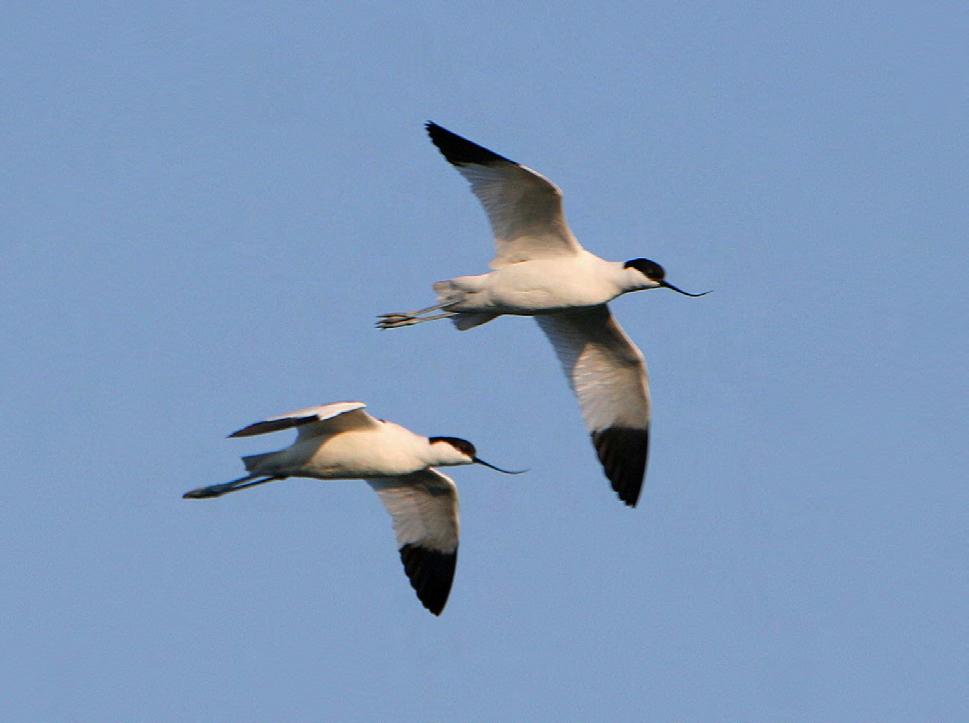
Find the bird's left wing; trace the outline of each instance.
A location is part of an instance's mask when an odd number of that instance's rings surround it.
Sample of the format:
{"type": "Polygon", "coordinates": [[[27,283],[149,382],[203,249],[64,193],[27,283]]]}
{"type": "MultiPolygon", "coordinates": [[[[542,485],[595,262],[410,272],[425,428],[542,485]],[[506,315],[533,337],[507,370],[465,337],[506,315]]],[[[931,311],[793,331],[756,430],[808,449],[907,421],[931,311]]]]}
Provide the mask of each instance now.
{"type": "Polygon", "coordinates": [[[362,402],[338,402],[325,405],[306,408],[271,417],[249,425],[229,435],[231,437],[242,437],[258,435],[295,427],[301,437],[342,432],[352,429],[374,428],[380,423],[365,411],[366,404],[362,402]]]}
{"type": "Polygon", "coordinates": [[[535,171],[484,148],[430,121],[426,127],[432,141],[446,158],[470,183],[473,191],[486,211],[496,240],[497,254],[491,265],[497,267],[526,260],[574,255],[582,252],[582,247],[572,233],[565,218],[561,191],[554,183],[535,171]]]}
{"type": "Polygon", "coordinates": [[[433,469],[426,469],[412,474],[391,478],[367,479],[379,496],[392,518],[401,559],[406,573],[423,606],[438,616],[446,604],[454,576],[459,538],[459,506],[457,488],[450,478],[433,469]]]}
{"type": "Polygon", "coordinates": [[[621,500],[630,506],[635,506],[640,495],[648,457],[650,413],[650,398],[646,365],[643,355],[614,319],[606,305],[541,315],[534,317],[550,340],[574,392],[579,400],[583,416],[604,471],[621,500]]]}

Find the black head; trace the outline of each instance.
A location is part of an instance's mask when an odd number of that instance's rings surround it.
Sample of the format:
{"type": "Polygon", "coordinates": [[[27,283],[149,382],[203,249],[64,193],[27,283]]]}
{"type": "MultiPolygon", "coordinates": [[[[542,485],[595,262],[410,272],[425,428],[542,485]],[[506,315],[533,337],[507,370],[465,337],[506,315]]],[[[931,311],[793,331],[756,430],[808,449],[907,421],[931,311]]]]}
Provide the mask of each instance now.
{"type": "Polygon", "coordinates": [[[444,436],[429,437],[430,444],[441,443],[445,443],[450,445],[466,456],[473,459],[476,457],[476,450],[473,444],[466,440],[460,438],[444,436]]]}
{"type": "Polygon", "coordinates": [[[652,281],[659,282],[663,281],[665,277],[665,270],[657,263],[648,259],[642,258],[638,258],[624,262],[624,268],[634,268],[652,281]]]}
{"type": "MultiPolygon", "coordinates": [[[[438,444],[445,444],[449,445],[474,463],[482,465],[506,474],[521,474],[526,470],[516,471],[511,471],[500,468],[485,461],[477,457],[474,445],[466,440],[460,438],[441,436],[428,438],[431,445],[438,444]]],[[[450,462],[450,464],[461,464],[461,462],[450,462]]]]}

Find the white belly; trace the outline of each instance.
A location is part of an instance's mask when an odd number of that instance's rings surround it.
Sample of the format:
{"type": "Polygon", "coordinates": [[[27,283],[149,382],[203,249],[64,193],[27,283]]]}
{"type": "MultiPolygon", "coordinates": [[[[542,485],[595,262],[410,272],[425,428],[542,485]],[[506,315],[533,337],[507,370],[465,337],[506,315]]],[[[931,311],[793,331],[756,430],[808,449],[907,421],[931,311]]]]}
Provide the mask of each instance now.
{"type": "Polygon", "coordinates": [[[616,297],[620,292],[601,259],[584,256],[535,260],[504,266],[486,275],[474,277],[461,277],[451,282],[467,293],[460,302],[448,308],[455,311],[487,311],[504,314],[528,315],[603,304],[616,297]]]}
{"type": "Polygon", "coordinates": [[[313,437],[299,441],[291,447],[278,453],[271,462],[272,468],[276,473],[322,479],[360,479],[404,475],[427,467],[420,453],[423,449],[423,439],[392,423],[387,423],[379,430],[348,431],[327,437],[313,437]]]}

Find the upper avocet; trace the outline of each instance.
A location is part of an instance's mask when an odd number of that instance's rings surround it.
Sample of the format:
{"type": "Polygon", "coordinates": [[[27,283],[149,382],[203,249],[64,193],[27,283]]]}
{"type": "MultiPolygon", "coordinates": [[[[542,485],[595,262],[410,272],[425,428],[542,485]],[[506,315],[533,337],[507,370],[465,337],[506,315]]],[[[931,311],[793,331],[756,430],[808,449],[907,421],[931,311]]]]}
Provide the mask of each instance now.
{"type": "Polygon", "coordinates": [[[646,365],[642,354],[612,317],[606,303],[626,292],[663,287],[694,297],[665,280],[665,270],[658,264],[643,257],[623,262],[609,262],[585,250],[569,229],[563,210],[561,190],[540,174],[461,137],[431,122],[426,125],[430,138],[445,157],[465,177],[487,213],[498,246],[488,274],[459,277],[434,284],[438,304],[411,312],[383,314],[377,324],[382,328],[396,328],[447,317],[462,331],[485,323],[503,314],[533,315],[553,345],[580,405],[601,464],[621,500],[631,507],[637,503],[645,473],[649,444],[650,400],[646,365]]]}
{"type": "Polygon", "coordinates": [[[378,494],[391,516],[405,571],[422,604],[436,616],[442,612],[452,586],[459,540],[459,506],[456,486],[452,479],[432,468],[476,463],[510,474],[478,458],[474,446],[468,441],[453,437],[424,437],[390,421],[376,419],[363,410],[367,406],[361,402],[339,402],[299,410],[257,422],[233,433],[229,437],[245,437],[296,427],[298,435],[294,444],[284,450],[242,457],[249,475],[226,483],[194,489],[184,494],[185,498],[210,498],[292,476],[322,479],[365,479],[378,494]]]}

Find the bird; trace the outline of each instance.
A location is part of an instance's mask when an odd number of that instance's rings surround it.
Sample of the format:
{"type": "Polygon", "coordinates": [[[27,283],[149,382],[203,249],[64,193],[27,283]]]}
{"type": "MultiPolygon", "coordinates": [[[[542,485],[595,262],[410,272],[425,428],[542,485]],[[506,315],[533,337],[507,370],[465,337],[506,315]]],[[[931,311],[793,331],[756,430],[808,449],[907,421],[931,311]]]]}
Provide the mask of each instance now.
{"type": "Polygon", "coordinates": [[[458,277],[433,284],[438,303],[419,310],[379,315],[377,327],[388,330],[446,318],[462,331],[482,325],[501,315],[533,316],[552,345],[579,404],[597,456],[620,501],[633,508],[639,500],[647,465],[651,408],[647,368],[643,355],[612,315],[606,303],[625,293],[662,287],[693,298],[707,294],[686,292],[668,281],[662,265],[642,257],[621,262],[607,261],[584,249],[570,229],[564,215],[562,190],[541,174],[458,135],[431,121],[425,127],[434,145],[470,184],[489,220],[497,248],[489,273],[458,277]]]}
{"type": "Polygon", "coordinates": [[[260,420],[228,435],[232,438],[246,437],[295,428],[298,436],[292,446],[278,451],[242,457],[248,475],[231,481],[190,490],[182,496],[188,499],[212,498],[289,477],[306,477],[324,480],[363,479],[376,491],[391,517],[404,570],[422,605],[434,615],[440,615],[448,599],[454,577],[459,539],[459,495],[454,481],[434,468],[476,463],[509,475],[525,472],[504,470],[480,459],[473,444],[465,439],[447,436],[423,437],[391,421],[375,418],[365,411],[366,403],[351,400],[306,408],[260,420]]]}

